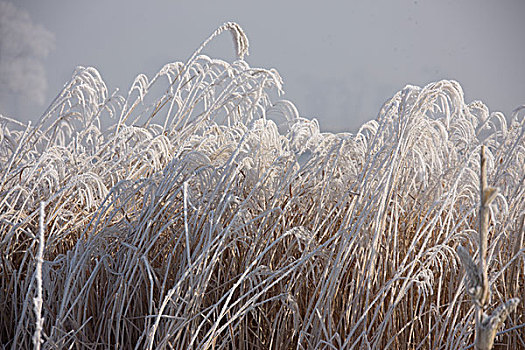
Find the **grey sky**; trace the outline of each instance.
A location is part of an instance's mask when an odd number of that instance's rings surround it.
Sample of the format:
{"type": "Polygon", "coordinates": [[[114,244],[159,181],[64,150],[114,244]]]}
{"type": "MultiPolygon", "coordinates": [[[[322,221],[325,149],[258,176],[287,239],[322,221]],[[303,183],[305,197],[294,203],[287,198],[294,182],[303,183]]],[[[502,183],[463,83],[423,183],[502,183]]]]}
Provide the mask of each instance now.
{"type": "MultiPolygon", "coordinates": [[[[423,85],[439,79],[455,79],[461,83],[468,101],[481,99],[492,110],[499,110],[507,114],[525,102],[525,0],[484,1],[480,0],[437,1],[433,0],[399,1],[388,0],[332,1],[293,1],[205,0],[192,1],[170,0],[133,1],[115,0],[9,0],[17,7],[28,12],[33,22],[47,28],[55,37],[55,47],[43,61],[47,76],[46,104],[39,105],[32,102],[2,105],[0,111],[21,119],[36,119],[68,79],[77,65],[97,67],[109,88],[127,91],[137,74],[145,73],[150,77],[167,62],[186,60],[205,38],[225,21],[235,21],[241,25],[250,39],[250,55],[246,59],[250,65],[277,69],[283,78],[286,94],[282,97],[294,101],[303,116],[319,119],[322,129],[331,131],[354,130],[365,121],[375,117],[382,103],[407,84],[423,85]]],[[[209,55],[233,60],[234,52],[230,35],[222,35],[206,50],[209,55]]]]}

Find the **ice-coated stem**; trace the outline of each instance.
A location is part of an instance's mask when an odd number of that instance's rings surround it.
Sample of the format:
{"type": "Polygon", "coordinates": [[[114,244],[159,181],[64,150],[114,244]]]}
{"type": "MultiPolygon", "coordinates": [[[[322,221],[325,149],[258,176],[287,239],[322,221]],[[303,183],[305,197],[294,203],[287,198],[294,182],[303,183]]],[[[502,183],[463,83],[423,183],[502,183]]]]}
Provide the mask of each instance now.
{"type": "Polygon", "coordinates": [[[479,350],[488,350],[492,349],[497,330],[503,323],[505,319],[517,306],[519,302],[519,298],[514,298],[500,305],[491,315],[487,315],[484,310],[490,302],[490,288],[489,284],[486,260],[488,241],[488,236],[490,205],[496,197],[498,193],[498,189],[488,186],[486,164],[485,146],[482,144],[480,155],[480,201],[479,224],[479,262],[477,266],[466,250],[461,246],[458,247],[457,252],[467,273],[467,293],[471,296],[476,308],[476,314],[475,347],[479,350]]]}
{"type": "Polygon", "coordinates": [[[36,257],[36,269],[35,273],[36,277],[36,296],[34,299],[34,309],[36,321],[35,330],[33,337],[33,341],[34,349],[39,350],[41,345],[42,340],[41,337],[43,325],[43,319],[41,315],[43,299],[42,294],[42,271],[44,247],[44,228],[45,206],[45,202],[40,202],[39,232],[38,241],[38,251],[36,257]]]}

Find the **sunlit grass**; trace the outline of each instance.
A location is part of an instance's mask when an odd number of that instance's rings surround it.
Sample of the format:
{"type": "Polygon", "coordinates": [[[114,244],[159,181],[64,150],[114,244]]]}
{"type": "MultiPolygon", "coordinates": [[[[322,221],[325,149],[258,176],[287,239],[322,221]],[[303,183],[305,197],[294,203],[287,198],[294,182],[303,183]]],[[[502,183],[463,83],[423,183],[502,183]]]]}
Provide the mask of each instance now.
{"type": "MultiPolygon", "coordinates": [[[[0,341],[7,348],[31,348],[38,320],[32,305],[37,292],[40,202],[45,202],[42,290],[43,348],[308,349],[412,348],[457,349],[472,344],[475,312],[466,293],[456,248],[461,245],[474,254],[477,248],[479,189],[479,154],[482,143],[486,146],[488,180],[501,190],[490,208],[488,272],[492,287],[492,306],[524,293],[525,249],[523,223],[525,211],[525,108],[518,109],[508,123],[501,113],[490,113],[482,102],[465,103],[461,86],[453,81],[440,81],[423,87],[407,86],[384,104],[378,117],[362,126],[356,134],[321,133],[317,121],[300,118],[292,102],[275,100],[283,85],[277,71],[250,67],[245,61],[225,62],[200,55],[201,48],[185,63],[169,63],[152,79],[140,74],[127,95],[110,94],[96,69],[80,67],[39,121],[30,126],[0,116],[0,341]],[[114,124],[105,131],[100,126],[100,120],[110,118],[114,124]]],[[[524,306],[521,302],[504,328],[518,327],[501,335],[496,341],[510,349],[524,347],[524,306]]],[[[241,57],[247,52],[247,38],[236,24],[227,24],[211,36],[230,29],[241,57]]]]}

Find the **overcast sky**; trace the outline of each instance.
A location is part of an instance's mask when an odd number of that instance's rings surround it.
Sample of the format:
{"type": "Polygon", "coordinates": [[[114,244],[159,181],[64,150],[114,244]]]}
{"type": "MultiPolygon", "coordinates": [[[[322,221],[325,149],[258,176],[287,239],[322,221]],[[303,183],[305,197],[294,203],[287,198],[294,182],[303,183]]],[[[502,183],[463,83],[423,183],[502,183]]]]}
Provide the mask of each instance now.
{"type": "MultiPolygon", "coordinates": [[[[151,76],[166,63],[186,60],[205,38],[224,22],[235,21],[243,27],[250,40],[250,55],[246,59],[251,66],[277,68],[284,80],[285,98],[295,102],[302,116],[319,119],[323,131],[354,131],[365,121],[375,118],[382,103],[407,84],[422,85],[441,79],[453,79],[459,81],[464,89],[467,102],[481,99],[492,110],[502,111],[506,114],[525,102],[525,0],[465,0],[445,1],[425,0],[397,1],[391,0],[325,1],[175,0],[132,1],[128,0],[7,0],[0,0],[0,112],[21,120],[37,119],[78,65],[96,67],[111,90],[127,91],[137,74],[144,73],[151,76]]],[[[234,51],[230,35],[222,35],[205,52],[212,56],[233,60],[234,51]]]]}

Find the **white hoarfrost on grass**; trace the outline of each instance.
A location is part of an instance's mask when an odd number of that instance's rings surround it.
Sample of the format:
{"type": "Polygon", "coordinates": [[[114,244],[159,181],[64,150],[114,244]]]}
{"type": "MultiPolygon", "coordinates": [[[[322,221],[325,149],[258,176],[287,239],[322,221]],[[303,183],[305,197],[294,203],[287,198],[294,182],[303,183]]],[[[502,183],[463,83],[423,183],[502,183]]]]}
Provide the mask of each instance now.
{"type": "MultiPolygon", "coordinates": [[[[242,59],[229,63],[199,54],[206,41],[188,61],[167,64],[152,79],[140,74],[126,96],[110,94],[96,69],[80,67],[36,124],[25,124],[0,116],[0,340],[5,348],[31,348],[34,339],[42,348],[201,349],[316,349],[403,348],[460,349],[474,341],[475,309],[469,301],[456,249],[460,244],[473,254],[476,250],[479,198],[479,153],[482,144],[486,145],[488,183],[500,190],[491,207],[487,255],[488,275],[492,286],[491,307],[523,293],[525,281],[524,235],[525,191],[525,107],[518,108],[508,123],[501,113],[490,113],[482,102],[465,103],[460,84],[444,80],[421,87],[407,86],[385,103],[376,119],[364,124],[356,134],[321,133],[317,121],[300,118],[292,102],[274,100],[281,91],[282,80],[276,71],[251,67],[242,59]],[[99,121],[109,117],[115,122],[107,131],[100,129],[99,121]]],[[[525,347],[523,306],[520,302],[495,341],[509,348],[525,347]]],[[[233,34],[240,59],[247,53],[247,39],[240,26],[228,22],[212,36],[228,29],[233,34]]]]}

